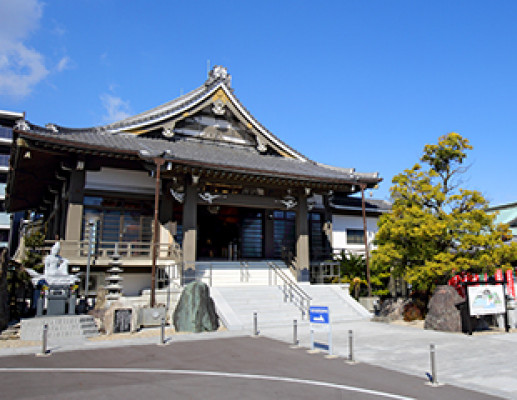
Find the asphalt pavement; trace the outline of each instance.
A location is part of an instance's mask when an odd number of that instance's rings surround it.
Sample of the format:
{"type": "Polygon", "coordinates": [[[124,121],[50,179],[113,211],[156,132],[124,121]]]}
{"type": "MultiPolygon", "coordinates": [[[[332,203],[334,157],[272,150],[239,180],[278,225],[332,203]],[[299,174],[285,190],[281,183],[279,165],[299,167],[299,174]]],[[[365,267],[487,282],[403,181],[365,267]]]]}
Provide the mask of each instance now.
{"type": "MultiPolygon", "coordinates": [[[[10,383],[7,391],[0,392],[0,398],[38,398],[69,399],[95,396],[101,398],[140,398],[152,396],[159,398],[227,399],[236,398],[299,398],[303,399],[330,398],[372,399],[377,398],[460,399],[486,399],[492,396],[517,400],[517,381],[514,370],[517,341],[516,333],[481,334],[467,335],[422,330],[412,327],[365,321],[332,324],[332,353],[339,358],[327,358],[328,348],[318,353],[309,352],[312,340],[307,322],[298,322],[297,336],[300,346],[293,347],[293,327],[261,327],[259,318],[259,337],[255,338],[245,331],[227,331],[199,334],[170,335],[165,346],[159,345],[159,330],[144,338],[126,337],[108,341],[62,342],[49,342],[50,356],[37,358],[41,346],[0,349],[0,380],[10,383]],[[436,377],[440,387],[429,386],[430,344],[436,345],[436,377]],[[353,353],[355,364],[348,363],[350,329],[353,333],[353,353]]],[[[328,333],[318,332],[313,335],[318,349],[328,345],[328,333]]]]}

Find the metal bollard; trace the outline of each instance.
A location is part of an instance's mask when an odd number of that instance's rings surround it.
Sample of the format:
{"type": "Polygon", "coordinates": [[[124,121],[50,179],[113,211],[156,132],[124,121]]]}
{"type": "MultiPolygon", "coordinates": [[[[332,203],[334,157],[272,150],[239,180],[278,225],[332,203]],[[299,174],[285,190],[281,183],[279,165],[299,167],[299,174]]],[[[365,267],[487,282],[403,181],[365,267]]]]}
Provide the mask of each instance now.
{"type": "Polygon", "coordinates": [[[254,336],[258,336],[259,332],[258,331],[257,312],[254,312],[253,315],[253,334],[254,336]]]}
{"type": "Polygon", "coordinates": [[[165,318],[162,317],[161,322],[160,342],[161,345],[165,344],[165,318]]]}
{"type": "Polygon", "coordinates": [[[297,346],[299,342],[298,343],[297,332],[297,321],[295,318],[293,321],[293,345],[296,346],[297,346]]]}
{"type": "Polygon", "coordinates": [[[431,385],[436,386],[438,385],[437,373],[436,368],[436,349],[434,344],[430,344],[430,353],[431,373],[431,385]]]}
{"type": "Polygon", "coordinates": [[[353,347],[353,332],[354,331],[350,330],[348,332],[348,340],[349,352],[348,361],[350,362],[354,362],[353,347]]]}
{"type": "Polygon", "coordinates": [[[48,353],[47,346],[48,327],[48,324],[45,323],[43,326],[42,343],[42,349],[41,354],[43,354],[44,355],[48,353]]]}

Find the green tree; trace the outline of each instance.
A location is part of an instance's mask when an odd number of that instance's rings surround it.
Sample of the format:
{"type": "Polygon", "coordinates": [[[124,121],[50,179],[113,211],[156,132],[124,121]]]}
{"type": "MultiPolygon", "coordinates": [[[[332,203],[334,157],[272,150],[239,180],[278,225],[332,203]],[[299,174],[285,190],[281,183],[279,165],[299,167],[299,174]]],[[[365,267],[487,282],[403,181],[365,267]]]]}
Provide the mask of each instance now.
{"type": "MultiPolygon", "coordinates": [[[[350,284],[350,292],[356,299],[361,295],[366,296],[368,293],[367,289],[366,266],[366,261],[364,256],[359,254],[357,255],[342,250],[340,254],[335,258],[339,261],[340,267],[340,282],[350,284]]],[[[387,281],[389,274],[382,273],[372,273],[370,279],[370,280],[374,295],[383,295],[388,293],[388,291],[383,289],[383,287],[387,281]]]]}
{"type": "Polygon", "coordinates": [[[504,239],[509,235],[508,226],[494,224],[495,215],[486,213],[488,203],[479,192],[460,188],[460,179],[466,171],[464,164],[468,150],[473,149],[468,140],[456,133],[450,133],[439,138],[438,144],[425,146],[420,160],[424,165],[417,164],[394,177],[390,191],[393,202],[392,212],[382,216],[379,221],[379,230],[376,236],[377,249],[373,252],[372,269],[378,273],[391,271],[395,276],[402,277],[416,289],[429,292],[438,284],[444,284],[454,271],[487,272],[491,274],[497,267],[508,268],[517,260],[517,243],[505,244],[504,239]]]}
{"type": "Polygon", "coordinates": [[[37,229],[31,229],[24,237],[25,248],[26,246],[24,257],[22,263],[24,267],[32,268],[39,272],[43,270],[42,255],[40,249],[44,246],[45,242],[45,234],[37,229]]]}

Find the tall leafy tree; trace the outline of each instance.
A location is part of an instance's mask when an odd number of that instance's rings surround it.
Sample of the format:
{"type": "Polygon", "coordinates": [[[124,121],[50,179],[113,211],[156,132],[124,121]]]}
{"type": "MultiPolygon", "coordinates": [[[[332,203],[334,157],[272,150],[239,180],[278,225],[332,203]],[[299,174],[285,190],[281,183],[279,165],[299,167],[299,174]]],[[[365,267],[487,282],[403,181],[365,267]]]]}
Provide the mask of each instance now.
{"type": "Polygon", "coordinates": [[[487,213],[488,203],[478,191],[461,188],[461,178],[467,170],[464,164],[468,152],[472,147],[467,139],[456,133],[450,133],[439,138],[438,144],[426,145],[420,160],[422,164],[417,164],[394,177],[390,191],[393,202],[392,212],[381,217],[379,221],[379,230],[376,236],[377,249],[373,253],[372,263],[374,270],[388,272],[402,277],[416,289],[430,291],[435,285],[444,283],[455,272],[463,271],[492,273],[498,267],[507,268],[517,260],[517,243],[505,243],[505,238],[509,236],[508,226],[494,224],[495,215],[487,213]]]}

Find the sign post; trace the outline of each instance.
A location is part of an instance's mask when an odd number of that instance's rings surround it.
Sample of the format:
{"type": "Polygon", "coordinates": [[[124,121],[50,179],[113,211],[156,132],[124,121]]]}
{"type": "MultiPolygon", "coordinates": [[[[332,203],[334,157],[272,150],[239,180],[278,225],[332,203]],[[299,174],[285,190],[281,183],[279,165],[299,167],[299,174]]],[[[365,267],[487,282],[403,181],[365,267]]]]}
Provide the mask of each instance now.
{"type": "Polygon", "coordinates": [[[314,332],[319,331],[328,332],[328,343],[329,355],[332,356],[332,335],[330,323],[330,315],[328,306],[311,306],[309,309],[310,326],[311,338],[311,350],[314,350],[315,347],[314,342],[314,332]]]}
{"type": "Polygon", "coordinates": [[[466,286],[466,295],[468,315],[468,334],[472,336],[472,328],[470,320],[470,317],[484,315],[493,315],[502,314],[504,318],[504,323],[506,332],[509,331],[508,317],[507,312],[505,291],[507,282],[504,276],[503,278],[502,271],[499,275],[496,270],[496,276],[500,275],[503,279],[499,280],[497,279],[487,282],[466,282],[462,284],[466,286]],[[480,284],[482,286],[476,286],[480,284]]]}

